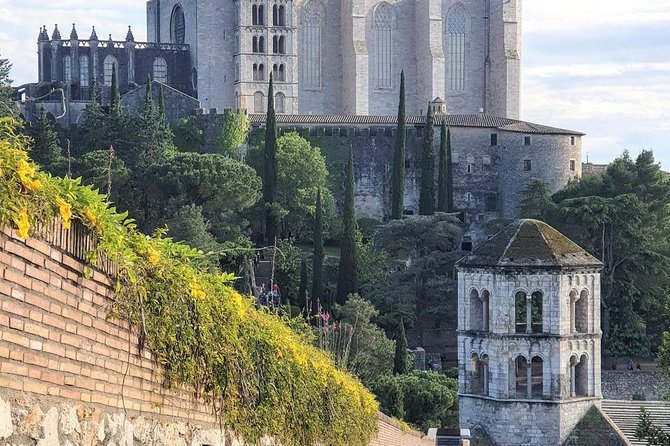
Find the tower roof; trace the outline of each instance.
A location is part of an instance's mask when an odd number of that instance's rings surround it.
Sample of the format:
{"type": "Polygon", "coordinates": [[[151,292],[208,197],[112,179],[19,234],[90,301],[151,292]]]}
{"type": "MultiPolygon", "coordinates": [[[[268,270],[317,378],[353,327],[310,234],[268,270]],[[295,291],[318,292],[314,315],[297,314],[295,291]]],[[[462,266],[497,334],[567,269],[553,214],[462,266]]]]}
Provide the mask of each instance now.
{"type": "Polygon", "coordinates": [[[602,268],[602,263],[571,240],[549,225],[541,221],[525,219],[516,221],[488,240],[479,245],[472,253],[457,262],[457,266],[473,268],[506,267],[521,268],[544,268],[553,269],[558,268],[587,267],[602,268]]]}
{"type": "Polygon", "coordinates": [[[61,40],[61,35],[58,29],[58,25],[56,24],[54,28],[54,30],[52,34],[52,40],[61,40]]]}
{"type": "Polygon", "coordinates": [[[97,34],[95,30],[95,26],[93,26],[92,29],[91,36],[90,34],[89,40],[98,40],[98,38],[97,34]]]}
{"type": "Polygon", "coordinates": [[[73,23],[71,32],[70,37],[70,39],[77,40],[78,38],[78,34],[76,30],[75,23],[73,23]]]}
{"type": "Polygon", "coordinates": [[[128,30],[126,36],[126,41],[128,42],[132,42],[134,41],[134,37],[131,28],[131,26],[128,26],[128,30]]]}

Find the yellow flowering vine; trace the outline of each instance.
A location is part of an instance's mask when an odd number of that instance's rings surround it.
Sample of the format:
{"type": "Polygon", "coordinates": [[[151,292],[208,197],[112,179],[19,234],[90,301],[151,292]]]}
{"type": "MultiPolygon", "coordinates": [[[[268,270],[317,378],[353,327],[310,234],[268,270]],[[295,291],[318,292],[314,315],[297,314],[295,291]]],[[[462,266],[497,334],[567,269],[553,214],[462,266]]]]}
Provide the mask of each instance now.
{"type": "Polygon", "coordinates": [[[21,209],[18,218],[15,219],[15,223],[17,227],[17,232],[19,236],[24,239],[28,239],[29,235],[30,224],[28,219],[27,210],[25,209],[21,209]]]}
{"type": "Polygon", "coordinates": [[[58,206],[63,225],[66,229],[70,229],[71,225],[72,210],[72,206],[59,196],[56,200],[56,205],[58,206]]]}
{"type": "Polygon", "coordinates": [[[193,298],[200,300],[202,300],[206,298],[206,294],[203,289],[201,284],[194,280],[191,280],[189,285],[190,287],[190,293],[193,298]]]}

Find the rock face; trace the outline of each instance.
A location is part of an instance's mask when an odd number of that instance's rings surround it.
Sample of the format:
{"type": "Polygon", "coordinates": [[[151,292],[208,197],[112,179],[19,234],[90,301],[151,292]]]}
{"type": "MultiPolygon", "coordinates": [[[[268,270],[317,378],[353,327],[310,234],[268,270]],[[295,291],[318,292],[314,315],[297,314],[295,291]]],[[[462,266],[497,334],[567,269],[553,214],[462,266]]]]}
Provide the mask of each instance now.
{"type": "Polygon", "coordinates": [[[21,395],[21,396],[0,398],[0,445],[23,446],[132,446],[141,445],[164,446],[242,446],[243,444],[232,435],[217,429],[209,429],[179,421],[149,419],[142,416],[130,417],[123,412],[103,412],[100,408],[78,404],[53,404],[21,395]]]}

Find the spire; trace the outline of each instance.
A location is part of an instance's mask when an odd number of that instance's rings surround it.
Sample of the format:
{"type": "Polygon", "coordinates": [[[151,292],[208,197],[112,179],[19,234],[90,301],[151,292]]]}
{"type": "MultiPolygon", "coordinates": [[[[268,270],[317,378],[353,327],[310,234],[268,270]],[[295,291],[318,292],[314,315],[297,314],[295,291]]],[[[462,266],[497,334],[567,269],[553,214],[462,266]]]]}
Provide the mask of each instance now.
{"type": "Polygon", "coordinates": [[[72,40],[76,40],[78,39],[78,35],[76,30],[75,23],[73,23],[72,30],[71,29],[70,39],[72,40]]]}
{"type": "Polygon", "coordinates": [[[50,39],[46,30],[46,26],[44,26],[40,28],[40,31],[38,37],[38,42],[47,41],[50,39]]]}
{"type": "Polygon", "coordinates": [[[54,30],[52,34],[52,40],[62,40],[61,35],[58,29],[58,25],[56,23],[55,26],[54,30]]]}
{"type": "Polygon", "coordinates": [[[128,31],[126,37],[126,42],[134,42],[134,37],[131,28],[131,26],[128,26],[128,31]]]}
{"type": "Polygon", "coordinates": [[[113,43],[112,34],[109,34],[108,45],[108,47],[113,47],[113,43]]]}
{"type": "Polygon", "coordinates": [[[98,39],[98,38],[97,34],[95,30],[95,26],[93,26],[92,29],[91,36],[90,34],[89,40],[93,40],[97,41],[98,39]]]}

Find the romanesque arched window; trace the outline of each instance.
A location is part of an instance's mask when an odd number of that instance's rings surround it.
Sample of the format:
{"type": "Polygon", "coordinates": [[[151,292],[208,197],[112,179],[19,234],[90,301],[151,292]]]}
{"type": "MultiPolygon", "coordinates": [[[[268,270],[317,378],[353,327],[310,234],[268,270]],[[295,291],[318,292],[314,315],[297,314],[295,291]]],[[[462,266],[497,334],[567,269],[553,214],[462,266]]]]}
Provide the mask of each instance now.
{"type": "Polygon", "coordinates": [[[460,91],[464,90],[465,84],[466,42],[466,38],[469,21],[469,14],[463,3],[457,3],[448,10],[446,21],[446,32],[447,36],[446,43],[448,45],[447,56],[448,62],[447,85],[449,90],[460,91]]]}
{"type": "Polygon", "coordinates": [[[183,9],[178,3],[173,9],[171,18],[170,27],[170,35],[172,43],[183,44],[185,40],[185,19],[183,9]]]}
{"type": "Polygon", "coordinates": [[[520,355],[514,360],[514,374],[512,375],[514,378],[514,390],[516,398],[527,398],[529,392],[530,376],[530,368],[527,360],[524,356],[520,355]]]}
{"type": "Polygon", "coordinates": [[[260,26],[264,25],[264,5],[254,5],[256,4],[252,5],[252,25],[256,25],[260,26]]]}
{"type": "Polygon", "coordinates": [[[480,298],[482,302],[482,307],[483,311],[482,316],[482,329],[488,332],[492,331],[491,329],[490,316],[490,294],[486,289],[482,290],[480,298]]]}
{"type": "Polygon", "coordinates": [[[253,36],[252,39],[252,51],[253,53],[257,53],[258,51],[258,38],[257,36],[253,36]]]}
{"type": "Polygon", "coordinates": [[[103,71],[104,77],[103,81],[105,86],[111,86],[112,82],[113,72],[117,75],[117,81],[118,79],[118,64],[117,59],[113,56],[109,55],[104,58],[103,64],[103,71]]]}
{"type": "Polygon", "coordinates": [[[532,333],[540,333],[544,332],[543,319],[543,293],[539,291],[532,292],[530,306],[531,311],[530,318],[530,327],[532,333]]]}
{"type": "Polygon", "coordinates": [[[162,83],[166,84],[168,81],[168,77],[167,62],[162,57],[158,57],[154,59],[153,66],[153,80],[162,83]]]}
{"type": "Polygon", "coordinates": [[[534,356],[531,361],[531,376],[530,391],[529,396],[532,398],[542,398],[544,395],[544,375],[543,360],[538,356],[534,356]]]}
{"type": "Polygon", "coordinates": [[[488,356],[485,355],[480,359],[476,353],[473,353],[471,357],[470,372],[470,388],[466,390],[471,394],[487,394],[488,368],[488,356]],[[484,358],[486,358],[486,363],[484,363],[484,358]]]}
{"type": "Polygon", "coordinates": [[[260,36],[258,39],[258,52],[261,53],[265,53],[265,38],[264,36],[260,36]]]}
{"type": "Polygon", "coordinates": [[[575,355],[571,356],[570,361],[571,389],[571,397],[586,397],[589,395],[588,384],[588,357],[584,354],[579,357],[575,355]]]}
{"type": "Polygon", "coordinates": [[[280,92],[278,92],[275,96],[275,109],[276,113],[280,113],[281,114],[286,113],[285,108],[285,97],[284,93],[280,92]]]}
{"type": "Polygon", "coordinates": [[[527,333],[527,294],[523,291],[518,291],[515,296],[515,333],[527,333]]]}
{"type": "Polygon", "coordinates": [[[277,81],[282,82],[286,81],[285,70],[285,65],[283,64],[274,64],[273,67],[273,79],[277,81]]]}
{"type": "Polygon", "coordinates": [[[81,55],[79,58],[79,72],[80,78],[79,82],[81,87],[87,87],[90,85],[89,80],[90,75],[89,72],[89,59],[87,55],[81,55]]]}
{"type": "Polygon", "coordinates": [[[281,5],[280,4],[278,13],[279,15],[279,26],[285,26],[287,25],[286,14],[286,7],[285,5],[281,5]]]}
{"type": "Polygon", "coordinates": [[[72,60],[70,56],[66,55],[63,59],[63,63],[64,75],[63,79],[65,83],[71,83],[72,81],[72,60]]]}
{"type": "Polygon", "coordinates": [[[478,290],[472,289],[470,293],[470,325],[469,329],[472,330],[478,331],[483,329],[483,307],[478,290]]]}
{"type": "Polygon", "coordinates": [[[321,87],[321,70],[322,62],[321,57],[322,41],[321,43],[322,30],[325,16],[322,4],[320,0],[311,0],[302,7],[301,14],[302,49],[301,60],[301,82],[304,87],[313,89],[321,87]]]}
{"type": "Polygon", "coordinates": [[[588,328],[589,311],[588,310],[588,290],[582,290],[575,304],[575,331],[578,333],[588,333],[589,329],[588,328]]]}
{"type": "Polygon", "coordinates": [[[540,291],[535,291],[529,296],[523,291],[518,291],[515,296],[515,333],[541,333],[544,331],[543,320],[543,293],[540,291]]]}
{"type": "Polygon", "coordinates": [[[377,88],[388,88],[392,87],[393,76],[392,71],[393,35],[393,31],[396,17],[394,9],[389,3],[383,2],[378,5],[374,10],[373,21],[374,62],[373,69],[373,76],[375,84],[377,88]]]}
{"type": "Polygon", "coordinates": [[[286,7],[283,5],[273,5],[273,26],[286,26],[286,7]]]}
{"type": "Polygon", "coordinates": [[[258,91],[254,93],[254,113],[264,113],[265,111],[264,97],[264,93],[260,91],[258,91]]]}

